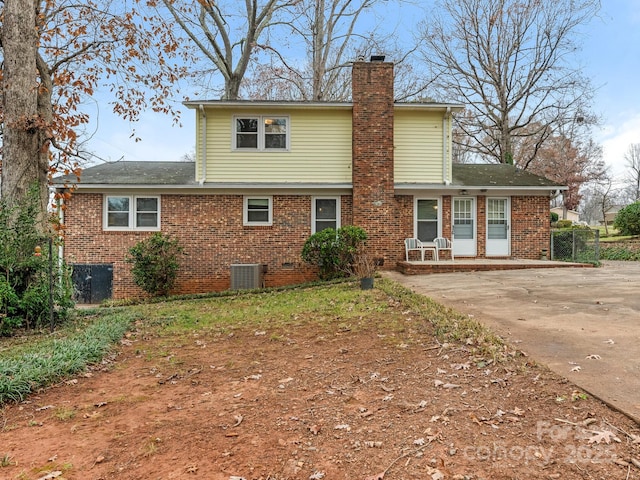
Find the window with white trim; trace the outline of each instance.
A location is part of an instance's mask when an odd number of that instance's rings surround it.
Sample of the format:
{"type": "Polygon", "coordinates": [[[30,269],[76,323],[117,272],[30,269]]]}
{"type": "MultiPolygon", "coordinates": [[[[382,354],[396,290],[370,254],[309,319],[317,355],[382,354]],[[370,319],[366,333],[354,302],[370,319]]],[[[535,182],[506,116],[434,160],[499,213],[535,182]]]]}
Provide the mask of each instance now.
{"type": "Polygon", "coordinates": [[[340,197],[314,197],[312,203],[312,234],[328,228],[332,228],[336,230],[340,227],[340,197]]]}
{"type": "Polygon", "coordinates": [[[289,147],[289,118],[285,116],[235,116],[233,122],[233,148],[236,150],[258,150],[262,151],[277,150],[287,150],[289,147]]]}
{"type": "Polygon", "coordinates": [[[245,196],[243,203],[243,225],[248,226],[272,225],[272,196],[245,196]]]}
{"type": "Polygon", "coordinates": [[[438,212],[439,207],[437,199],[416,199],[416,235],[418,239],[424,242],[432,242],[434,238],[438,237],[439,227],[438,221],[439,217],[438,212]]]}
{"type": "Polygon", "coordinates": [[[105,196],[104,205],[104,230],[144,230],[151,231],[160,229],[160,197],[156,196],[114,195],[105,196]]]}

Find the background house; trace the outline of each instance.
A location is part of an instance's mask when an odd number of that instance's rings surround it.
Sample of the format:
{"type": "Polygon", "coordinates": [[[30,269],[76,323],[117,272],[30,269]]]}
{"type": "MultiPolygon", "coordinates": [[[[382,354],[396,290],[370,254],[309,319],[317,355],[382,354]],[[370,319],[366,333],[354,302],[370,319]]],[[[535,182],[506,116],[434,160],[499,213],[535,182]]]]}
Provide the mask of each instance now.
{"type": "MultiPolygon", "coordinates": [[[[580,213],[574,210],[568,209],[566,211],[566,220],[570,220],[574,223],[578,223],[580,220],[580,213]]],[[[553,207],[549,211],[556,213],[559,219],[563,219],[564,210],[563,207],[553,207]]]]}
{"type": "MultiPolygon", "coordinates": [[[[393,64],[382,61],[353,63],[353,102],[185,101],[196,115],[196,162],[119,162],[87,168],[64,210],[65,237],[64,258],[83,273],[75,277],[87,301],[98,301],[106,295],[118,298],[141,295],[124,260],[129,248],[152,232],[160,230],[180,239],[185,251],[175,293],[221,290],[243,284],[272,286],[302,282],[314,278],[316,271],[301,262],[300,252],[307,237],[324,228],[354,224],[363,227],[369,235],[368,248],[374,256],[384,258],[384,268],[393,268],[404,259],[403,238],[416,237],[428,241],[439,235],[453,239],[456,258],[539,258],[541,249],[549,246],[549,197],[562,186],[509,165],[451,165],[451,115],[463,106],[443,103],[395,103],[393,93],[393,64]],[[98,286],[91,283],[97,278],[103,278],[98,286]]],[[[62,191],[75,179],[59,176],[54,186],[62,191]]]]}

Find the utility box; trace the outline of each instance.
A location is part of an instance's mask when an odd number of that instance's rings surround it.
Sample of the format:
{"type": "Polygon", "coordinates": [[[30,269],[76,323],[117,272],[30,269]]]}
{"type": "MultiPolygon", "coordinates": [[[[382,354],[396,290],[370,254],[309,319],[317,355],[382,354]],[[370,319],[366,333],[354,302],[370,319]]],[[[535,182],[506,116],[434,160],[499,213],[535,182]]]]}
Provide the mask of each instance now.
{"type": "Polygon", "coordinates": [[[266,265],[260,264],[231,264],[231,290],[250,289],[258,289],[264,287],[264,273],[266,273],[266,265]]]}

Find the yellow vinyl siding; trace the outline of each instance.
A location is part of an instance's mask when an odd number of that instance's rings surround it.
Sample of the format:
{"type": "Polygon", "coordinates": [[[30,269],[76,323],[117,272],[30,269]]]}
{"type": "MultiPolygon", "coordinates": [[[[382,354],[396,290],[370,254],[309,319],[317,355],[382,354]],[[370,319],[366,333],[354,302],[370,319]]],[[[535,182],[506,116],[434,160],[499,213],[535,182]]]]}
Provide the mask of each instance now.
{"type": "MultiPolygon", "coordinates": [[[[230,109],[207,109],[207,182],[280,182],[351,183],[351,112],[347,110],[301,109],[287,110],[280,108],[252,108],[230,109]],[[232,150],[233,115],[246,117],[262,115],[285,116],[289,119],[289,143],[290,147],[288,151],[262,151],[232,150]]],[[[197,157],[201,161],[202,140],[198,130],[197,157]]],[[[201,175],[201,165],[197,165],[198,171],[197,176],[201,175]]]]}
{"type": "MultiPolygon", "coordinates": [[[[395,119],[394,134],[394,167],[395,181],[401,183],[443,183],[443,177],[443,120],[443,113],[420,110],[396,110],[394,114],[395,119]]],[[[448,168],[450,168],[450,162],[447,158],[448,168]]],[[[450,157],[450,147],[447,152],[450,157]]]]}

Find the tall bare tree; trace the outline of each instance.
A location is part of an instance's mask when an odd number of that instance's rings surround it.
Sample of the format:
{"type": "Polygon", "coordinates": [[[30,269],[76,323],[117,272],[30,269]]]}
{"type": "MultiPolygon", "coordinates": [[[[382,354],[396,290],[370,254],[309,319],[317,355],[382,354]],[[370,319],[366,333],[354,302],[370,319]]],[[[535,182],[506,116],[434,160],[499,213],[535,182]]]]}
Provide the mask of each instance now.
{"type": "Polygon", "coordinates": [[[627,168],[627,169],[624,181],[626,187],[628,199],[630,203],[640,201],[640,143],[639,143],[629,145],[628,149],[624,156],[627,168]]]}
{"type": "Polygon", "coordinates": [[[143,17],[133,8],[125,9],[121,2],[114,0],[85,0],[81,3],[70,0],[0,0],[2,19],[1,41],[2,69],[2,173],[2,196],[10,202],[20,202],[33,184],[39,185],[42,213],[46,211],[48,178],[57,172],[77,173],[82,154],[83,129],[89,121],[89,115],[82,110],[84,102],[101,86],[112,92],[111,105],[114,111],[128,121],[135,121],[145,109],[176,114],[168,103],[174,82],[184,74],[184,67],[173,61],[178,52],[177,44],[166,24],[148,16],[143,17]]]}
{"type": "Polygon", "coordinates": [[[583,193],[583,201],[581,205],[581,214],[588,223],[592,224],[598,221],[602,221],[605,227],[605,233],[609,235],[608,225],[606,221],[606,215],[611,208],[619,204],[618,191],[614,186],[614,182],[609,168],[606,168],[598,178],[588,183],[583,193]]]}
{"type": "MultiPolygon", "coordinates": [[[[382,0],[302,0],[287,11],[288,15],[274,31],[274,35],[284,35],[287,40],[279,43],[280,49],[272,54],[268,61],[257,65],[244,87],[250,98],[263,99],[287,99],[317,101],[347,101],[351,95],[351,64],[358,59],[366,59],[373,55],[385,55],[387,61],[394,61],[395,67],[396,98],[402,100],[423,95],[430,82],[419,75],[407,60],[414,52],[415,48],[407,45],[398,46],[394,28],[376,17],[376,7],[382,0]],[[305,57],[300,57],[301,50],[305,57]]],[[[395,0],[392,4],[399,5],[404,0],[395,0]]]]}
{"type": "Polygon", "coordinates": [[[277,22],[276,18],[280,11],[293,6],[302,0],[247,0],[243,2],[232,0],[221,1],[209,0],[161,0],[160,2],[150,1],[151,4],[161,3],[168,11],[171,17],[194,46],[204,63],[194,64],[190,66],[201,79],[222,75],[224,82],[223,99],[239,99],[240,87],[253,55],[271,48],[267,42],[263,42],[264,33],[277,22]]]}
{"type": "Polygon", "coordinates": [[[599,0],[534,0],[438,0],[433,16],[425,22],[422,31],[424,59],[440,88],[468,106],[470,115],[460,117],[459,128],[469,137],[468,148],[486,161],[517,164],[524,168],[528,167],[546,142],[555,132],[557,126],[574,120],[578,112],[584,111],[592,93],[590,82],[583,76],[574,56],[579,44],[577,35],[599,10],[599,0]],[[530,150],[520,152],[520,158],[515,159],[514,144],[519,137],[527,137],[530,150]]]}

